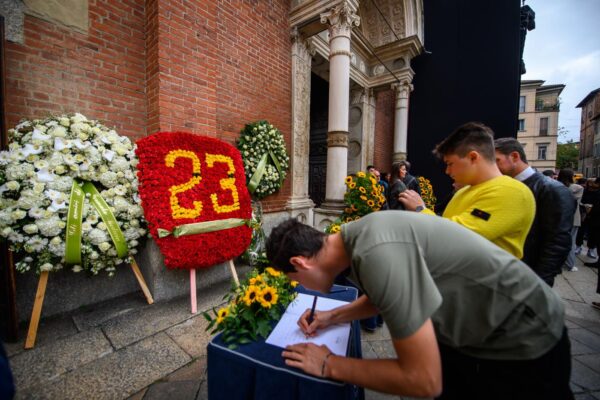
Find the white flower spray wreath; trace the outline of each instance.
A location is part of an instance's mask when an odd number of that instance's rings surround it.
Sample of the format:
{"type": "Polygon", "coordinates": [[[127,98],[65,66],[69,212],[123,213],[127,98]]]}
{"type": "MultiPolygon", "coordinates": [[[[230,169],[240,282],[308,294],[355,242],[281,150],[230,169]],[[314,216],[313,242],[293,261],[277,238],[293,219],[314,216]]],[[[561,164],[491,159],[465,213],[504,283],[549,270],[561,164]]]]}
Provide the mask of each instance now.
{"type": "Polygon", "coordinates": [[[19,261],[15,264],[18,271],[25,272],[33,268],[38,272],[60,270],[65,264],[67,220],[74,181],[80,183],[89,182],[94,185],[108,207],[103,210],[92,201],[97,192],[82,195],[81,219],[80,262],[71,266],[74,272],[88,270],[95,274],[104,269],[110,275],[114,274],[115,266],[129,260],[130,255],[135,254],[140,238],[146,234],[143,212],[137,192],[138,184],[135,168],[137,161],[134,151],[134,146],[128,138],[80,114],[76,113],[42,120],[23,120],[13,129],[9,130],[10,143],[7,151],[0,152],[0,236],[9,241],[11,249],[18,254],[19,261]],[[112,237],[116,228],[112,221],[116,222],[122,233],[120,248],[112,237]],[[115,220],[103,220],[111,211],[115,220]]]}
{"type": "Polygon", "coordinates": [[[251,124],[247,124],[241,132],[237,147],[241,153],[244,165],[247,181],[248,190],[256,199],[261,199],[277,191],[282,185],[289,167],[289,157],[286,150],[283,136],[280,131],[267,121],[262,120],[251,124]]]}

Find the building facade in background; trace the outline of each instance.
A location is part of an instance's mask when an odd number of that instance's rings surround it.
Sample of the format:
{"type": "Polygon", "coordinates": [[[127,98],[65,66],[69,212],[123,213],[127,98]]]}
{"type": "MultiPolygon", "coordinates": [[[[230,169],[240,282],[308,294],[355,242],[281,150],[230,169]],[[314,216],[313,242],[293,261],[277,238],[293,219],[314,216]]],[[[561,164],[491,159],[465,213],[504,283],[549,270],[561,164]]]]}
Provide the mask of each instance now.
{"type": "Polygon", "coordinates": [[[559,96],[565,86],[561,84],[551,85],[543,85],[544,80],[522,80],[519,101],[519,116],[517,138],[524,148],[529,164],[540,171],[550,169],[555,170],[556,164],[558,129],[558,119],[560,107],[559,96]]]}
{"type": "Polygon", "coordinates": [[[579,169],[585,177],[598,177],[600,174],[600,87],[590,92],[576,107],[581,109],[580,141],[579,154],[579,169]]]}

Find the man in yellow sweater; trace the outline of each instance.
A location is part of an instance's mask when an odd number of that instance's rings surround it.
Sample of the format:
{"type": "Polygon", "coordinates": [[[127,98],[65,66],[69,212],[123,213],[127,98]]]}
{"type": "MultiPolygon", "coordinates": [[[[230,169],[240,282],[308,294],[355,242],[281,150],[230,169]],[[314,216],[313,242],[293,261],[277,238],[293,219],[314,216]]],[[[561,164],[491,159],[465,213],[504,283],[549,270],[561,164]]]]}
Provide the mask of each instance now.
{"type": "MultiPolygon", "coordinates": [[[[435,148],[434,153],[446,163],[446,172],[455,182],[466,186],[456,192],[443,213],[443,217],[452,220],[481,235],[518,258],[522,258],[524,244],[535,215],[535,200],[529,188],[524,184],[501,173],[496,164],[493,131],[482,123],[470,122],[459,127],[435,148]]],[[[406,209],[432,214],[425,206],[424,202],[416,192],[408,190],[399,195],[399,199],[404,205],[406,209]]]]}

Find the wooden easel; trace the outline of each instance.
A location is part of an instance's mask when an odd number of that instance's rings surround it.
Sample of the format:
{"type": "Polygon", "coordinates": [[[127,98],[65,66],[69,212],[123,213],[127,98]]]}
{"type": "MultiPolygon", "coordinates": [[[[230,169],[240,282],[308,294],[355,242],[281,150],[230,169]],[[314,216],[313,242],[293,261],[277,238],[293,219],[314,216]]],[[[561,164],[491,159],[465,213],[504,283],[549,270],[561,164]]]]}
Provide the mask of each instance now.
{"type": "MultiPolygon", "coordinates": [[[[192,315],[197,313],[197,308],[196,285],[196,269],[190,269],[190,291],[191,311],[192,315]]],[[[234,280],[237,286],[239,286],[239,279],[232,258],[229,261],[229,266],[234,280]]]]}
{"type": "MultiPolygon", "coordinates": [[[[45,294],[48,278],[48,271],[41,272],[30,321],[26,341],[24,347],[26,349],[30,349],[34,347],[36,339],[39,322],[45,294]]],[[[130,265],[135,276],[146,298],[147,304],[153,304],[154,300],[150,292],[135,260],[134,259],[130,265]]]]}

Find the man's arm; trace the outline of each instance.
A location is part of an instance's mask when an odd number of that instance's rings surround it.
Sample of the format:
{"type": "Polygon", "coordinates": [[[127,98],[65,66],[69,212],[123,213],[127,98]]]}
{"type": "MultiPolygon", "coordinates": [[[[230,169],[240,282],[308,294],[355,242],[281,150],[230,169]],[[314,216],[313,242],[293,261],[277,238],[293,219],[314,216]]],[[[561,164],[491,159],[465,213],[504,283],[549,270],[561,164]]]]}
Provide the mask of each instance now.
{"type": "Polygon", "coordinates": [[[546,193],[539,197],[537,203],[538,213],[540,217],[537,219],[539,226],[538,228],[539,238],[531,238],[534,240],[539,240],[538,247],[539,251],[537,257],[532,263],[537,274],[544,280],[548,279],[553,280],[554,276],[560,273],[562,266],[571,250],[572,244],[571,230],[573,225],[573,217],[575,212],[576,202],[574,198],[566,187],[549,187],[544,189],[546,193]]]}
{"type": "Polygon", "coordinates": [[[298,320],[298,324],[304,333],[310,336],[314,335],[317,330],[334,324],[348,322],[363,319],[377,315],[380,311],[370,301],[366,295],[362,295],[356,300],[346,305],[327,311],[316,312],[313,317],[313,321],[309,324],[308,319],[310,314],[310,310],[305,311],[298,320]]]}
{"type": "Polygon", "coordinates": [[[419,397],[434,397],[441,393],[442,385],[441,362],[435,334],[431,320],[427,319],[423,325],[413,334],[405,338],[392,340],[397,355],[396,359],[372,359],[368,360],[329,355],[330,351],[327,347],[306,343],[289,346],[282,354],[286,359],[286,365],[299,368],[307,373],[350,383],[378,391],[400,395],[419,397]]]}

